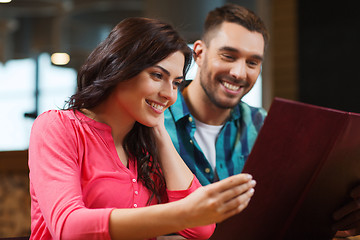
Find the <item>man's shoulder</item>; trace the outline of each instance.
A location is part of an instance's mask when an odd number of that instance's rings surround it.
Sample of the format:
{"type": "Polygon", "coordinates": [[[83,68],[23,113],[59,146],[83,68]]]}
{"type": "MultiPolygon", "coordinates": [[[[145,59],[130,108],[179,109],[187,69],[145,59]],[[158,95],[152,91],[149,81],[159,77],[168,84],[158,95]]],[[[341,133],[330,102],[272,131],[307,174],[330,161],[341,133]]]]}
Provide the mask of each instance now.
{"type": "Polygon", "coordinates": [[[242,101],[241,100],[237,106],[242,115],[246,115],[251,114],[249,115],[259,114],[263,116],[265,116],[267,115],[267,111],[264,108],[260,107],[256,107],[252,106],[245,102],[242,101]]]}
{"type": "Polygon", "coordinates": [[[235,112],[234,114],[238,114],[238,119],[245,124],[249,126],[253,126],[257,129],[260,129],[263,124],[265,119],[267,115],[267,111],[264,108],[260,107],[255,107],[248,104],[242,101],[238,104],[237,109],[237,113],[235,112]]]}

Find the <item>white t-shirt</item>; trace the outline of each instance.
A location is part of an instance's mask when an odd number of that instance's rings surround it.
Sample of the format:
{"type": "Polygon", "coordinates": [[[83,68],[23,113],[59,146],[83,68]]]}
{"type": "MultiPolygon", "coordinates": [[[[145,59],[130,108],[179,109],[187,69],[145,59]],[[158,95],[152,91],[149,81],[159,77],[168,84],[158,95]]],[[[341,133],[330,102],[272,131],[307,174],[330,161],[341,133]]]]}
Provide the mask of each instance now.
{"type": "Polygon", "coordinates": [[[196,129],[196,130],[194,135],[195,139],[202,150],[206,158],[209,162],[213,170],[215,170],[216,164],[216,150],[215,145],[217,137],[223,125],[209,125],[201,122],[195,119],[196,129]]]}

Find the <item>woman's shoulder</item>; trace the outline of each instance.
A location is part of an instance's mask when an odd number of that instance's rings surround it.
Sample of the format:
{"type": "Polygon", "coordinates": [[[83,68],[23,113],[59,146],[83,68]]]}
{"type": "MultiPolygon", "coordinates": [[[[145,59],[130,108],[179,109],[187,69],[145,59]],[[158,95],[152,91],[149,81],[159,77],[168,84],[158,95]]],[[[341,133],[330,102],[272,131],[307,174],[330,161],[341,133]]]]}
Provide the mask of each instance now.
{"type": "Polygon", "coordinates": [[[46,129],[53,128],[57,128],[61,129],[64,128],[68,129],[67,128],[73,125],[76,120],[75,112],[72,110],[47,110],[39,115],[35,120],[32,128],[39,128],[44,130],[46,129]]]}
{"type": "Polygon", "coordinates": [[[69,120],[74,119],[75,116],[73,111],[69,110],[47,110],[39,115],[36,119],[35,122],[48,122],[46,123],[57,121],[65,121],[69,120]]]}

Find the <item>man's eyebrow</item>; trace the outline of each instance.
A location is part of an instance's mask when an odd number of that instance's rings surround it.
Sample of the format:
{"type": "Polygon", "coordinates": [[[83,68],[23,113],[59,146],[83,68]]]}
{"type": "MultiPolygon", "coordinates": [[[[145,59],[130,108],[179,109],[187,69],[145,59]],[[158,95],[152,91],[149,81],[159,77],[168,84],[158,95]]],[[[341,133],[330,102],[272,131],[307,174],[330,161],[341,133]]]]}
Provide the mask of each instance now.
{"type": "MultiPolygon", "coordinates": [[[[158,68],[162,71],[167,75],[170,76],[170,72],[166,69],[159,65],[156,65],[153,67],[158,68]]],[[[185,77],[183,76],[179,76],[179,77],[174,78],[176,79],[185,79],[185,77]]]]}
{"type": "MultiPolygon", "coordinates": [[[[239,53],[241,52],[237,49],[232,47],[226,46],[222,47],[218,50],[221,51],[225,51],[230,52],[239,53]]],[[[252,57],[261,61],[263,61],[263,56],[261,55],[255,54],[253,55],[252,56],[252,57]]]]}

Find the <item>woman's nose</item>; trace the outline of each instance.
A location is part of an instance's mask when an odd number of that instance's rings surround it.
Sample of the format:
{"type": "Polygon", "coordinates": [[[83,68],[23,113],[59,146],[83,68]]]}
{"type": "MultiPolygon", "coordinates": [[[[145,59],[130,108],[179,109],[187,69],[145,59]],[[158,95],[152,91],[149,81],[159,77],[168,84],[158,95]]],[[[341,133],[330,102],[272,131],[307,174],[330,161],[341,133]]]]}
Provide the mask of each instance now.
{"type": "Polygon", "coordinates": [[[161,88],[159,95],[164,98],[170,101],[173,101],[174,97],[176,97],[176,92],[178,92],[174,88],[172,84],[173,83],[164,83],[161,88]]]}

